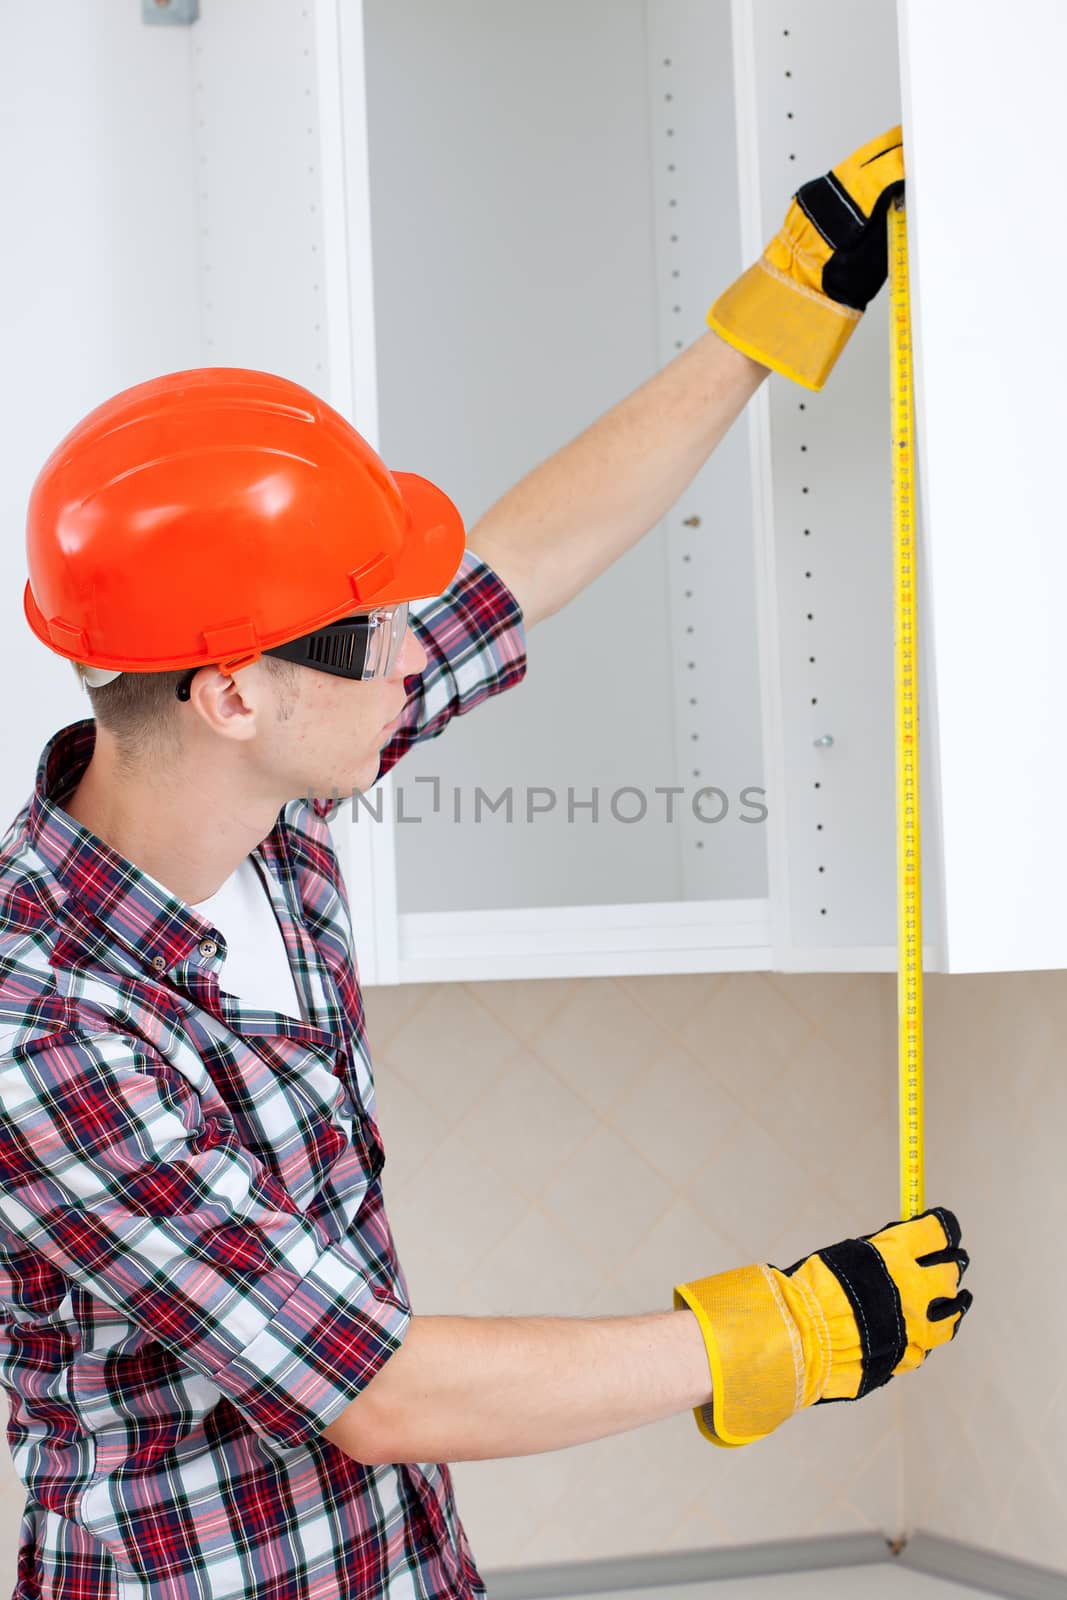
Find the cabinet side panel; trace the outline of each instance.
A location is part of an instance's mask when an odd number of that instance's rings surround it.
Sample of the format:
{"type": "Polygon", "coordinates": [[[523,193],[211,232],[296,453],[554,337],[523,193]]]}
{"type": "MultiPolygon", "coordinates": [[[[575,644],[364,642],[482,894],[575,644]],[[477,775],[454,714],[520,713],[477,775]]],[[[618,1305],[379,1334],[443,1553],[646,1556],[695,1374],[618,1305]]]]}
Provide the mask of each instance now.
{"type": "Polygon", "coordinates": [[[1067,747],[1061,735],[1067,650],[1061,610],[1067,586],[1067,545],[1063,537],[1063,373],[1067,333],[1044,280],[1055,276],[1067,245],[1067,219],[1047,195],[1048,170],[1039,152],[1058,148],[1061,66],[1067,38],[1067,13],[1053,3],[1033,4],[1010,27],[989,0],[974,6],[949,0],[940,6],[906,6],[911,228],[930,628],[935,668],[944,860],[946,971],[1000,971],[1067,966],[1067,930],[1062,913],[1067,873],[1060,809],[1067,780],[1067,747]],[[992,88],[998,113],[988,116],[992,88]]]}
{"type": "Polygon", "coordinates": [[[222,5],[206,5],[193,31],[194,127],[205,364],[244,366],[280,373],[329,398],[330,375],[327,348],[327,287],[322,219],[323,194],[319,118],[319,66],[314,7],[281,0],[228,0],[222,5]]]}
{"type": "MultiPolygon", "coordinates": [[[[749,430],[739,419],[650,538],[665,541],[673,683],[676,783],[683,792],[676,829],[685,901],[766,896],[769,805],[763,761],[749,430]]],[[[703,330],[709,302],[742,271],[737,173],[735,98],[729,0],[649,0],[647,7],[649,96],[661,364],[671,360],[703,330]]]]}
{"type": "MultiPolygon", "coordinates": [[[[776,578],[780,765],[783,775],[791,950],[894,946],[896,940],[892,594],[888,294],[884,289],[867,312],[822,393],[812,393],[775,375],[770,379],[769,415],[773,561],[776,578]]],[[[895,12],[891,1],[812,0],[802,6],[784,0],[751,6],[763,239],[777,233],[796,187],[827,170],[900,118],[895,12]]]]}

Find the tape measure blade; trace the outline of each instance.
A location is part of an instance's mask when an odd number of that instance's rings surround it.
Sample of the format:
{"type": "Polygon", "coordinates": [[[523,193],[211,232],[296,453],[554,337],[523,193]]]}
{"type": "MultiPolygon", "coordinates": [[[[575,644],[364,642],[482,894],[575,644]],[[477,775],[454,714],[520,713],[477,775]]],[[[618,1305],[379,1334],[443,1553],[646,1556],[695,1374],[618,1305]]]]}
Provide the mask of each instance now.
{"type": "Polygon", "coordinates": [[[891,349],[893,566],[894,570],[894,679],[897,852],[899,1138],[901,1217],[917,1217],[924,1209],[923,1025],[918,646],[916,595],[917,573],[914,518],[914,418],[908,249],[905,206],[902,196],[889,206],[888,219],[891,349]]]}

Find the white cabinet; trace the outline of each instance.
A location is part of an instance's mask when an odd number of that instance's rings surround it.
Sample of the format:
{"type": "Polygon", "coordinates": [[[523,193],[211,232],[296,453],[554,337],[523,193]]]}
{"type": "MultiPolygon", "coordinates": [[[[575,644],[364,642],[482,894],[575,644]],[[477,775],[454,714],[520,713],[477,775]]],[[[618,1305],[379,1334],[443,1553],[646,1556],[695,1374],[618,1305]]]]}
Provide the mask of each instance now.
{"type": "Polygon", "coordinates": [[[1047,192],[1051,153],[1058,148],[1058,66],[1067,47],[1067,11],[1053,0],[1035,0],[1009,15],[987,0],[976,6],[953,0],[934,6],[902,3],[907,125],[915,170],[913,282],[918,340],[917,386],[929,588],[927,646],[936,718],[926,720],[927,746],[937,767],[938,832],[943,839],[944,969],[957,972],[1067,967],[1067,855],[1060,812],[1067,787],[1067,748],[1063,736],[1067,641],[1062,615],[1067,586],[1067,542],[1064,538],[1063,386],[1067,333],[1059,306],[1058,272],[1067,251],[1067,217],[1047,192]]]}
{"type": "MultiPolygon", "coordinates": [[[[204,0],[192,27],[145,27],[133,0],[51,0],[0,19],[16,244],[2,263],[15,380],[2,395],[7,526],[19,529],[32,476],[57,438],[90,406],[123,386],[184,365],[247,365],[281,372],[318,390],[371,438],[391,465],[438,480],[472,525],[509,486],[703,333],[707,305],[776,231],[793,190],[901,117],[896,12],[890,0],[440,0],[204,0]]],[[[773,378],[664,522],[559,614],[530,630],[527,680],[410,753],[362,804],[345,804],[331,825],[349,882],[364,982],[730,969],[873,970],[896,965],[887,303],[882,293],[820,396],[773,378]]],[[[1061,677],[1048,517],[1054,452],[1035,481],[1031,456],[1052,424],[1047,398],[996,415],[1030,487],[1024,537],[1004,538],[1006,484],[979,443],[988,343],[966,335],[977,273],[954,301],[965,209],[953,190],[960,133],[941,93],[942,9],[911,7],[907,17],[909,194],[916,248],[926,553],[934,583],[921,597],[926,670],[923,731],[927,965],[946,969],[1058,965],[1063,942],[1041,889],[1058,870],[1046,780],[1060,774],[1041,739],[1061,677]],[[993,928],[982,890],[988,827],[967,788],[990,755],[983,707],[996,705],[1003,740],[1022,697],[1012,772],[1021,799],[1007,901],[1015,934],[993,928]],[[988,612],[1000,595],[1015,636],[987,663],[988,612]]],[[[22,545],[6,545],[6,671],[33,675],[41,694],[13,714],[3,803],[14,814],[48,734],[87,711],[65,663],[46,657],[21,621],[22,545]]],[[[1020,205],[1017,268],[1036,233],[1020,205]]],[[[1031,382],[998,345],[1001,377],[1031,382]]]]}
{"type": "MultiPolygon", "coordinates": [[[[776,379],[659,527],[560,613],[531,631],[527,682],[405,758],[392,777],[392,826],[356,806],[347,817],[356,894],[362,856],[395,890],[379,928],[380,978],[478,977],[782,967],[887,968],[895,963],[887,320],[883,295],[824,395],[811,395],[776,379]],[[479,794],[512,800],[512,814],[477,806],[479,794]]],[[[509,485],[703,332],[706,307],[778,227],[795,187],[900,118],[893,5],[731,6],[724,0],[593,0],[546,7],[486,0],[366,0],[366,73],[380,444],[390,462],[419,462],[455,496],[470,526],[509,485]],[[872,69],[840,83],[842,62],[863,48],[872,69]]]]}
{"type": "MultiPolygon", "coordinates": [[[[729,8],[722,5],[648,8],[639,0],[595,0],[578,6],[372,1],[366,8],[368,109],[381,443],[388,460],[418,461],[455,496],[469,524],[521,475],[587,425],[703,330],[709,284],[740,271],[729,8]],[[695,157],[712,154],[699,185],[695,157]]],[[[767,880],[763,764],[747,438],[739,428],[667,521],[563,610],[530,632],[527,681],[406,758],[395,774],[398,821],[387,846],[396,856],[399,975],[543,974],[766,963],[767,880]],[[479,789],[505,806],[476,810],[479,789]]]]}

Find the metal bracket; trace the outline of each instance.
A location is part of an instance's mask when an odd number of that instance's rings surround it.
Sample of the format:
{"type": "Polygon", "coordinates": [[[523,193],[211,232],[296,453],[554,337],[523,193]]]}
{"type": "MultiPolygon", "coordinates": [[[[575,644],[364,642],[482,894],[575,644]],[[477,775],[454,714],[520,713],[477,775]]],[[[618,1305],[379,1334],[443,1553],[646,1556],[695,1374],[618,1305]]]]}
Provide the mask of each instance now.
{"type": "Polygon", "coordinates": [[[189,25],[199,20],[199,0],[142,0],[142,19],[146,24],[161,25],[189,25]]]}

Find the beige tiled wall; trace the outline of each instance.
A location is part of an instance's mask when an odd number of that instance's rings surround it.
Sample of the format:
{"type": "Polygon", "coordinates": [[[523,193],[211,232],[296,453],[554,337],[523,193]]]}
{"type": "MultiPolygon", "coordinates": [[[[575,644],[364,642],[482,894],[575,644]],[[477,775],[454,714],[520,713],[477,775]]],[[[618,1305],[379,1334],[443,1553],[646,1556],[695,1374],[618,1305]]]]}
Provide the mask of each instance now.
{"type": "Polygon", "coordinates": [[[974,1307],[934,1386],[902,1389],[908,1524],[1020,1559],[1067,1571],[1067,1366],[1064,1359],[1067,1287],[1063,1267],[1063,1236],[1067,1213],[1067,972],[935,977],[926,979],[926,1014],[928,1163],[939,1188],[958,1210],[973,1260],[967,1279],[976,1296],[974,1307]]]}
{"type": "MultiPolygon", "coordinates": [[[[895,979],[878,977],[788,977],[747,974],[622,980],[532,981],[371,989],[366,995],[381,1127],[388,1155],[383,1187],[416,1314],[609,1316],[671,1309],[673,1283],[761,1258],[785,1266],[819,1245],[882,1225],[897,1212],[894,1127],[895,979]]],[[[895,1529],[901,1520],[898,1397],[891,1386],[859,1405],[827,1407],[800,1417],[772,1439],[740,1451],[721,1452],[699,1436],[692,1414],[567,1450],[454,1467],[459,1506],[480,1566],[492,1568],[832,1533],[895,1529]]]]}
{"type": "MultiPolygon", "coordinates": [[[[674,1282],[759,1258],[785,1266],[812,1248],[889,1221],[898,1211],[895,1137],[896,977],[741,975],[409,986],[365,992],[386,1160],[385,1195],[417,1314],[608,1316],[670,1309],[674,1282]]],[[[958,1209],[974,1259],[969,1279],[979,1299],[959,1341],[924,1369],[856,1404],[810,1410],[759,1446],[723,1453],[700,1438],[691,1414],[566,1451],[454,1466],[459,1506],[480,1566],[493,1568],[833,1533],[920,1527],[1048,1565],[1067,1568],[1067,1411],[1058,1321],[1067,1299],[1057,1264],[1067,1085],[1060,1063],[1067,997],[1062,973],[927,978],[929,1199],[958,1209]]],[[[0,1463],[1,1583],[14,1580],[14,1548],[23,1497],[5,1450],[0,1463]]]]}
{"type": "MultiPolygon", "coordinates": [[[[367,999],[387,1153],[386,1194],[416,1308],[426,1313],[606,1315],[666,1309],[676,1280],[761,1257],[785,1266],[808,1250],[854,1231],[869,1231],[896,1215],[896,975],[744,975],[373,989],[367,999]]],[[[862,1403],[807,1412],[760,1446],[722,1453],[700,1438],[690,1415],[575,1449],[507,1461],[458,1463],[454,1468],[461,1511],[480,1564],[492,1567],[871,1529],[898,1534],[920,1528],[1061,1570],[1067,1569],[1067,1394],[1060,1316],[1067,1316],[1067,1289],[1059,1266],[1067,1164],[1067,974],[1056,972],[926,978],[927,1200],[957,1209],[973,1259],[968,1278],[977,1302],[956,1344],[862,1403]]]]}

